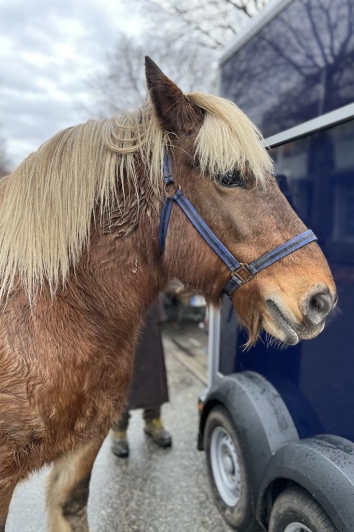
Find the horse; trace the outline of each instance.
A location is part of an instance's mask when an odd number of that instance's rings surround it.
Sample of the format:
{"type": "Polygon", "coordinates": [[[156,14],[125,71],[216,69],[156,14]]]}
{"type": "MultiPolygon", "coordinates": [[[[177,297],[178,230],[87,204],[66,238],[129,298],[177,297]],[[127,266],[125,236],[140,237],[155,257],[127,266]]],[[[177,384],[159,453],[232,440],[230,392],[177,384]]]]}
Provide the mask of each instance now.
{"type": "Polygon", "coordinates": [[[88,532],[87,505],[91,468],[112,423],[124,406],[138,334],[148,307],[170,278],[175,278],[204,296],[208,304],[218,306],[225,289],[249,337],[248,344],[254,343],[262,329],[285,345],[312,338],[322,331],[326,317],[336,303],[336,288],[327,263],[315,239],[279,191],[268,152],[264,149],[260,132],[235,104],[217,96],[182,92],[148,56],[146,60],[147,100],[138,110],[120,117],[95,120],[63,130],[41,146],[0,183],[0,300],[0,532],[4,532],[10,502],[16,484],[46,464],[53,464],[46,492],[49,532],[88,532]]]}

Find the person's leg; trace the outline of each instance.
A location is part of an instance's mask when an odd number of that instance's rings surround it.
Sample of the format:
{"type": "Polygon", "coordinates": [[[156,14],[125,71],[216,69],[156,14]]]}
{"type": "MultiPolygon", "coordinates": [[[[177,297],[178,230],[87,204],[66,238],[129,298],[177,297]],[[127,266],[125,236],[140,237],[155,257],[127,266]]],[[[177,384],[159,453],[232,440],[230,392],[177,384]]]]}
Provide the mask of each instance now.
{"type": "Polygon", "coordinates": [[[155,443],[164,448],[172,446],[172,439],[171,435],[164,427],[161,420],[161,406],[157,407],[148,408],[144,409],[143,416],[145,423],[144,430],[146,434],[150,435],[155,443]]]}
{"type": "Polygon", "coordinates": [[[161,418],[161,408],[159,405],[158,407],[146,408],[144,409],[143,414],[143,419],[144,419],[146,423],[150,423],[152,420],[161,418]]]}
{"type": "Polygon", "coordinates": [[[127,437],[127,431],[129,423],[130,415],[129,411],[126,407],[118,420],[112,425],[111,432],[112,443],[111,448],[113,453],[121,458],[125,458],[129,456],[129,447],[127,437]]]}
{"type": "Polygon", "coordinates": [[[128,428],[130,416],[129,410],[125,407],[120,417],[117,421],[113,423],[112,428],[112,430],[117,431],[126,432],[128,428]]]}

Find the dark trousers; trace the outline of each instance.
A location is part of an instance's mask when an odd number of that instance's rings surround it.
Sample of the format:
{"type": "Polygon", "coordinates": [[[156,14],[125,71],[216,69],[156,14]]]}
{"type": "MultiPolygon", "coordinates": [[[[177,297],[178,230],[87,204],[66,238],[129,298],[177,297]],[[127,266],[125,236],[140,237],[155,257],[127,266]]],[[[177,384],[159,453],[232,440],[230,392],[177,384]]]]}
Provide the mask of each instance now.
{"type": "MultiPolygon", "coordinates": [[[[122,431],[128,430],[129,420],[131,416],[129,411],[126,407],[121,415],[120,419],[112,425],[113,430],[122,431]]],[[[161,406],[151,408],[147,408],[143,410],[143,418],[147,424],[153,420],[153,419],[157,419],[161,417],[161,406]]]]}

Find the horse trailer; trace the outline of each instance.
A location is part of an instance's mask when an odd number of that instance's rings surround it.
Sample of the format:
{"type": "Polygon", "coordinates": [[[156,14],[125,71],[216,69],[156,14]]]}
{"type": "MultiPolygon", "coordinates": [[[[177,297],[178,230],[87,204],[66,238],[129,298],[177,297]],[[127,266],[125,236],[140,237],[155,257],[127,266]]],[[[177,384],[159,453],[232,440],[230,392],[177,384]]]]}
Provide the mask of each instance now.
{"type": "Polygon", "coordinates": [[[354,532],[354,353],[352,336],[354,324],[354,0],[274,0],[256,17],[223,54],[220,61],[220,93],[237,104],[261,130],[274,161],[279,185],[296,212],[315,233],[332,270],[339,294],[338,306],[328,319],[324,331],[316,338],[285,348],[264,336],[250,350],[243,347],[247,339],[226,295],[219,310],[210,312],[209,333],[209,386],[199,399],[200,420],[198,448],[206,453],[209,474],[217,506],[228,523],[239,532],[354,532]]]}

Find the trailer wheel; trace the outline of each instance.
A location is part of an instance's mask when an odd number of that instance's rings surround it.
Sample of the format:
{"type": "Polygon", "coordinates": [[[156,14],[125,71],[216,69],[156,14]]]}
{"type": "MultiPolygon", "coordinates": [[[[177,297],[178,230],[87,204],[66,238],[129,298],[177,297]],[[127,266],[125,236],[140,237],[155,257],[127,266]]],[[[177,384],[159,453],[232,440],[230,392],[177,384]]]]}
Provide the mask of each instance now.
{"type": "Polygon", "coordinates": [[[277,498],[272,509],[269,524],[269,532],[336,532],[336,529],[330,519],[316,500],[300,487],[292,487],[283,491],[277,498]]]}
{"type": "Polygon", "coordinates": [[[255,532],[260,530],[253,515],[252,508],[252,501],[254,501],[254,493],[249,472],[249,464],[250,458],[247,453],[247,449],[239,435],[236,426],[227,410],[220,405],[211,410],[206,421],[204,436],[204,448],[206,452],[209,477],[217,506],[226,521],[239,532],[255,532]]]}

